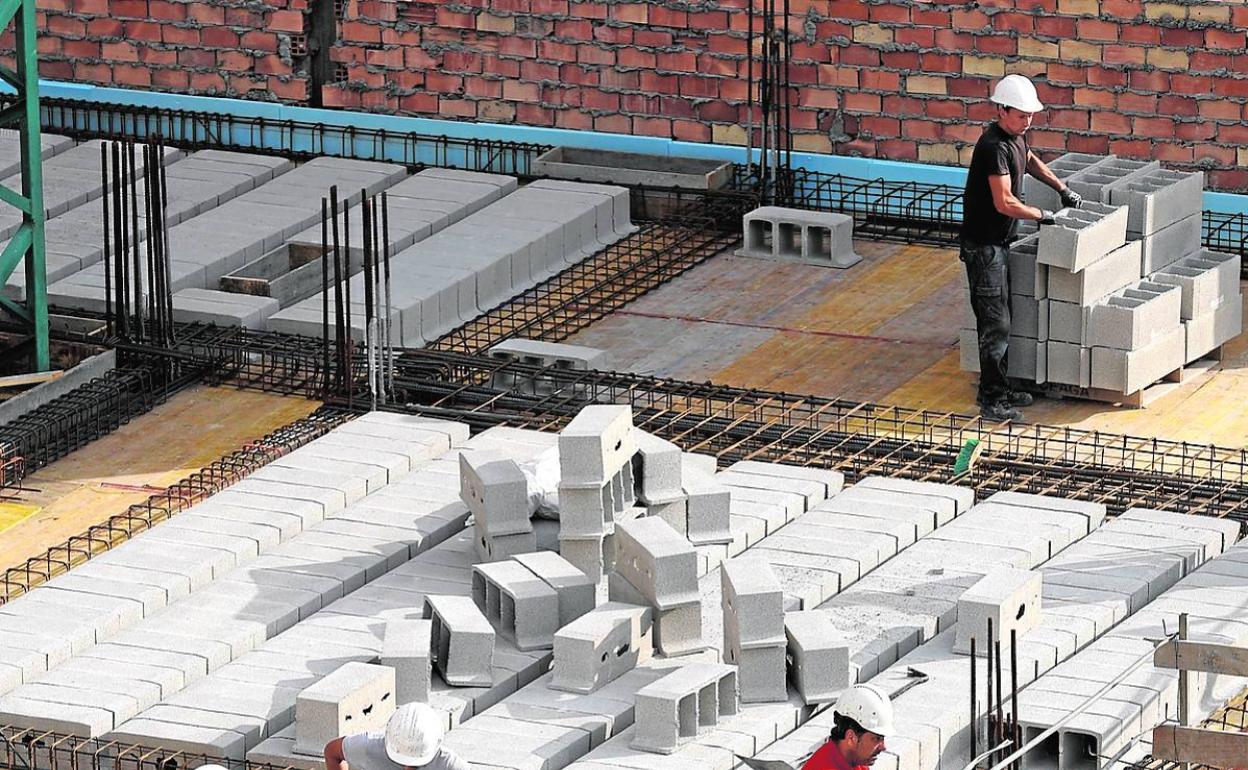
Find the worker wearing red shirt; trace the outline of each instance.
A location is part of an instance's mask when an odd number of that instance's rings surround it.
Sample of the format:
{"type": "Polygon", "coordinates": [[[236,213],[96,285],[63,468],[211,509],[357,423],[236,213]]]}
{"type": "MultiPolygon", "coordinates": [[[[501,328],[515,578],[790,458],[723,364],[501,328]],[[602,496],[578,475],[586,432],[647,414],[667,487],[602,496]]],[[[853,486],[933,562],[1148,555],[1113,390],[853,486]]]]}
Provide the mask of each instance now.
{"type": "Polygon", "coordinates": [[[866,770],[885,749],[885,738],[893,732],[893,709],[887,694],[876,686],[869,684],[858,684],[844,690],[834,707],[834,724],[828,740],[803,765],[802,770],[866,770]]]}

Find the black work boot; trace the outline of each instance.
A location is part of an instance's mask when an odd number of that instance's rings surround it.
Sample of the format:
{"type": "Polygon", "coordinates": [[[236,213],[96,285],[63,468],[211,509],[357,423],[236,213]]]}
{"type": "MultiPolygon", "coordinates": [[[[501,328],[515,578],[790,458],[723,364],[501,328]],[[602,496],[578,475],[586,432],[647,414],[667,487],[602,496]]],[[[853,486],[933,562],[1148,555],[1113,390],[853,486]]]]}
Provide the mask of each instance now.
{"type": "Polygon", "coordinates": [[[1020,410],[1010,405],[1007,400],[1001,400],[990,404],[982,405],[980,414],[984,419],[995,422],[1023,421],[1023,415],[1020,410]]]}

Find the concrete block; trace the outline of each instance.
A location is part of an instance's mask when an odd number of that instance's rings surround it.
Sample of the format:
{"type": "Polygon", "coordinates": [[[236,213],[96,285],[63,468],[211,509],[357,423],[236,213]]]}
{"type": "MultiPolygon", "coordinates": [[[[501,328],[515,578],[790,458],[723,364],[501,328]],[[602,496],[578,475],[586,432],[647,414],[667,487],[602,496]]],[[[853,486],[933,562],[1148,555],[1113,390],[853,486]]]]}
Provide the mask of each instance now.
{"type": "Polygon", "coordinates": [[[1090,309],[1087,322],[1087,344],[1092,347],[1115,348],[1119,350],[1137,350],[1150,344],[1163,335],[1168,335],[1180,325],[1181,291],[1177,286],[1140,282],[1113,295],[1090,309]]]}
{"type": "Polygon", "coordinates": [[[473,545],[479,560],[489,562],[509,559],[521,554],[534,552],[538,549],[536,530],[524,533],[490,536],[478,533],[473,545]]]}
{"type": "Polygon", "coordinates": [[[431,652],[432,620],[395,619],[386,621],[379,664],[394,669],[395,685],[395,705],[400,706],[412,702],[429,703],[431,672],[431,652]]]}
{"type": "Polygon", "coordinates": [[[345,664],[325,678],[300,692],[295,705],[296,740],[294,748],[299,754],[322,755],[326,743],[339,736],[383,729],[388,719],[395,712],[395,673],[393,668],[352,661],[345,664]]]}
{"type": "Polygon", "coordinates": [[[1078,514],[1086,520],[1082,534],[1088,534],[1099,526],[1106,518],[1106,508],[1105,504],[1070,499],[1054,496],[1013,492],[996,492],[985,501],[1008,506],[1078,514]]]}
{"type": "Polygon", "coordinates": [[[431,646],[434,664],[447,684],[454,686],[489,686],[494,682],[491,670],[495,643],[495,633],[490,623],[468,596],[430,595],[425,598],[422,615],[426,619],[432,619],[431,646]]]}
{"type": "Polygon", "coordinates": [[[788,679],[807,705],[832,702],[838,697],[841,691],[852,683],[850,677],[849,646],[826,614],[817,611],[792,612],[784,614],[784,624],[787,640],[788,679]]]}
{"type": "Polygon", "coordinates": [[[635,702],[635,725],[630,748],[668,755],[696,738],[700,731],[709,731],[717,726],[721,718],[734,715],[738,712],[737,691],[737,672],[730,666],[712,663],[690,663],[637,690],[635,702]]]}
{"type": "Polygon", "coordinates": [[[1048,325],[1047,340],[1082,345],[1087,345],[1087,329],[1089,321],[1090,310],[1088,306],[1053,300],[1047,300],[1048,309],[1047,313],[1048,325]]]}
{"type": "Polygon", "coordinates": [[[1151,234],[1186,217],[1202,213],[1203,172],[1184,172],[1158,168],[1149,173],[1131,180],[1110,190],[1110,204],[1115,205],[1126,205],[1129,210],[1127,230],[1129,234],[1136,236],[1151,234]]]}
{"type": "MultiPolygon", "coordinates": [[[[1013,336],[1008,339],[1007,372],[1010,377],[1037,382],[1045,382],[1044,372],[1047,372],[1047,350],[1045,343],[1032,338],[1013,336]]],[[[980,369],[977,334],[974,330],[962,329],[959,333],[960,366],[963,371],[979,373],[980,369]]],[[[1047,305],[1047,301],[1042,300],[1041,305],[1047,305]]],[[[1045,313],[1046,319],[1048,314],[1047,306],[1045,313]]],[[[1048,337],[1047,327],[1044,335],[1048,337]]]]}
{"type": "Polygon", "coordinates": [[[1016,631],[1021,641],[1027,632],[1039,625],[1041,618],[1041,572],[1008,568],[995,568],[957,600],[957,629],[954,647],[955,652],[969,653],[971,638],[978,638],[977,651],[986,654],[988,620],[992,621],[994,638],[1008,640],[1012,631],[1016,631]]]}
{"type": "Polygon", "coordinates": [[[786,641],[775,645],[754,647],[738,650],[725,650],[724,661],[738,667],[740,699],[741,703],[754,703],[783,702],[788,700],[786,669],[787,660],[786,651],[786,641]]]}
{"type": "Polygon", "coordinates": [[[679,447],[663,439],[634,428],[637,453],[634,458],[634,472],[640,500],[649,505],[661,505],[683,498],[682,483],[682,453],[679,447]]]}
{"type": "Polygon", "coordinates": [[[671,657],[693,654],[706,648],[702,633],[702,604],[700,600],[669,606],[663,609],[656,608],[633,586],[617,572],[611,572],[608,576],[608,595],[611,600],[629,604],[644,605],[650,604],[653,610],[654,645],[664,656],[671,657]]]}
{"type": "Polygon", "coordinates": [[[1213,311],[1184,322],[1185,340],[1184,362],[1192,362],[1206,355],[1221,345],[1238,336],[1242,332],[1243,314],[1243,303],[1241,295],[1233,295],[1213,311]]]}
{"type": "Polygon", "coordinates": [[[652,622],[654,612],[648,607],[609,601],[559,629],[554,638],[552,674],[549,686],[554,689],[583,694],[591,693],[635,667],[651,659],[653,652],[652,622]]]}
{"type": "Polygon", "coordinates": [[[1090,357],[1090,386],[1127,394],[1136,392],[1182,367],[1186,361],[1187,327],[1177,325],[1147,344],[1134,350],[1125,350],[1103,347],[1092,347],[1090,357]]]}
{"type": "Polygon", "coordinates": [[[1196,214],[1184,218],[1141,238],[1141,255],[1140,276],[1147,276],[1201,250],[1202,215],[1196,214]]]}
{"type": "MultiPolygon", "coordinates": [[[[596,584],[600,581],[605,573],[606,563],[605,549],[607,536],[581,538],[559,537],[559,555],[587,576],[589,580],[596,584]]],[[[614,552],[614,542],[611,548],[614,552]]]]}
{"type": "Polygon", "coordinates": [[[1090,386],[1090,349],[1081,345],[1051,340],[1046,343],[1047,382],[1086,388],[1090,386]]]}
{"type": "Polygon", "coordinates": [[[890,492],[912,498],[915,506],[924,507],[934,506],[937,513],[937,524],[944,524],[970,509],[975,504],[975,490],[969,487],[931,482],[924,482],[898,478],[875,476],[868,476],[859,480],[847,493],[857,493],[867,489],[890,492]]]}
{"type": "Polygon", "coordinates": [[[515,461],[487,452],[461,452],[459,456],[460,480],[460,497],[473,514],[475,527],[479,533],[490,537],[531,532],[527,479],[515,461]]]}
{"type": "Polygon", "coordinates": [[[1056,215],[1056,225],[1041,226],[1038,239],[1037,262],[1076,272],[1101,259],[1125,243],[1126,235],[1127,209],[1087,201],[1081,209],[1066,209],[1056,215]]]}
{"type": "Polygon", "coordinates": [[[558,601],[558,626],[563,627],[588,612],[593,610],[596,602],[596,582],[557,553],[550,551],[539,551],[532,553],[519,555],[514,558],[556,592],[558,601]]]}
{"type": "Polygon", "coordinates": [[[729,515],[731,504],[731,493],[728,487],[718,481],[713,477],[691,472],[683,475],[683,488],[686,498],[686,515],[687,537],[690,542],[700,545],[731,542],[732,537],[729,525],[729,515]]]}
{"type": "Polygon", "coordinates": [[[1160,169],[1160,163],[1154,159],[1150,161],[1111,157],[1074,173],[1065,180],[1068,187],[1083,196],[1085,200],[1107,204],[1111,203],[1112,191],[1120,187],[1160,169]]]}
{"type": "Polygon", "coordinates": [[[549,648],[553,645],[554,634],[559,628],[559,603],[556,591],[517,561],[510,560],[475,565],[472,574],[472,600],[503,637],[513,641],[518,649],[525,651],[549,648]]]}
{"type": "Polygon", "coordinates": [[[778,479],[789,479],[821,483],[824,487],[824,497],[831,497],[841,492],[844,487],[844,475],[837,471],[812,467],[744,460],[733,463],[729,470],[774,477],[778,479]]]}
{"type": "MultiPolygon", "coordinates": [[[[1059,180],[1065,180],[1077,172],[1113,158],[1114,156],[1099,155],[1071,152],[1063,155],[1048,163],[1050,169],[1059,180]]],[[[1062,206],[1058,193],[1046,184],[1029,175],[1025,175],[1023,180],[1024,200],[1030,205],[1050,210],[1059,210],[1062,206]]]]}
{"type": "Polygon", "coordinates": [[[1037,262],[1038,234],[1033,234],[1015,241],[1009,248],[1008,263],[1008,274],[1010,282],[1010,291],[1012,295],[1020,295],[1032,297],[1038,300],[1047,298],[1049,265],[1037,262]]]}
{"type": "Polygon", "coordinates": [[[1184,259],[1181,264],[1199,269],[1203,269],[1213,266],[1217,268],[1220,296],[1227,297],[1240,294],[1240,257],[1236,255],[1202,249],[1196,253],[1184,259]]]}
{"type": "Polygon", "coordinates": [[[1141,244],[1137,241],[1129,241],[1122,246],[1112,251],[1102,259],[1077,272],[1073,272],[1059,268],[1050,268],[1047,274],[1048,285],[1047,294],[1049,299],[1081,305],[1089,305],[1112,293],[1138,281],[1138,268],[1141,257],[1141,244]]]}
{"type": "Polygon", "coordinates": [[[816,212],[772,206],[765,206],[746,214],[743,219],[744,245],[737,253],[743,256],[779,259],[842,268],[847,268],[862,260],[854,253],[852,240],[853,220],[849,215],[824,212],[816,212]]]}
{"type": "Polygon", "coordinates": [[[646,603],[660,610],[676,605],[699,601],[697,555],[689,541],[681,537],[662,520],[654,517],[645,517],[617,524],[615,540],[615,570],[643,596],[646,603]]]}
{"type": "Polygon", "coordinates": [[[1186,321],[1207,313],[1211,313],[1226,299],[1220,290],[1218,267],[1212,265],[1202,268],[1187,266],[1182,261],[1166,267],[1150,276],[1148,280],[1152,283],[1177,286],[1181,293],[1180,317],[1186,321]]]}
{"type": "Polygon", "coordinates": [[[615,487],[621,474],[617,474],[611,480],[599,486],[559,486],[559,516],[560,536],[574,538],[600,537],[610,534],[614,531],[614,514],[616,510],[615,487]]]}
{"type": "Polygon", "coordinates": [[[583,408],[559,435],[561,485],[571,486],[576,485],[600,486],[613,477],[625,463],[630,463],[635,450],[631,410],[628,406],[594,405],[583,408]]]}
{"type": "Polygon", "coordinates": [[[724,649],[774,645],[784,639],[783,591],[779,580],[768,563],[760,559],[742,557],[725,561],[721,566],[721,599],[724,628],[724,649]]]}
{"type": "Polygon", "coordinates": [[[1010,299],[1011,317],[1011,335],[1016,336],[1042,340],[1047,339],[1048,334],[1047,314],[1049,303],[1043,300],[1039,300],[1023,295],[1011,295],[1010,299]]]}

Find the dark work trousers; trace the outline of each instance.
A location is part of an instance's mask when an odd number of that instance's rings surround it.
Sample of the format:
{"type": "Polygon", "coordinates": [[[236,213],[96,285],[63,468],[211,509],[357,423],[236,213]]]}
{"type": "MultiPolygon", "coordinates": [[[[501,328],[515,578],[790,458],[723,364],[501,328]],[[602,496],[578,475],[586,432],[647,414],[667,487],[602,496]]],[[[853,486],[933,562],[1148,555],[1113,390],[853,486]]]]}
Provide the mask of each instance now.
{"type": "Polygon", "coordinates": [[[1009,299],[1008,250],[1005,245],[991,244],[978,244],[962,241],[959,257],[965,264],[970,292],[971,305],[976,321],[980,367],[980,381],[977,401],[982,405],[988,405],[1005,399],[1010,390],[1007,378],[1008,344],[1011,323],[1009,299]]]}

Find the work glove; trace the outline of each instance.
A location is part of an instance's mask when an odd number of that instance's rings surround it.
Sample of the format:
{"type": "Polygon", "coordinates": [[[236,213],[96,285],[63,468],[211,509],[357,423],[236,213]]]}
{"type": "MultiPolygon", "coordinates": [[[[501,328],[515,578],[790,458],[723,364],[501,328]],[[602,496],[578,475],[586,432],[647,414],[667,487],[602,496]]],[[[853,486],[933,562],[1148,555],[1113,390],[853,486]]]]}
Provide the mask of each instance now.
{"type": "Polygon", "coordinates": [[[1047,210],[1041,209],[1042,217],[1038,220],[1038,224],[1043,225],[1052,225],[1056,224],[1055,215],[1053,212],[1047,210]]]}
{"type": "Polygon", "coordinates": [[[1075,208],[1079,208],[1083,201],[1083,196],[1067,187],[1062,189],[1059,193],[1061,201],[1064,207],[1075,208]]]}

